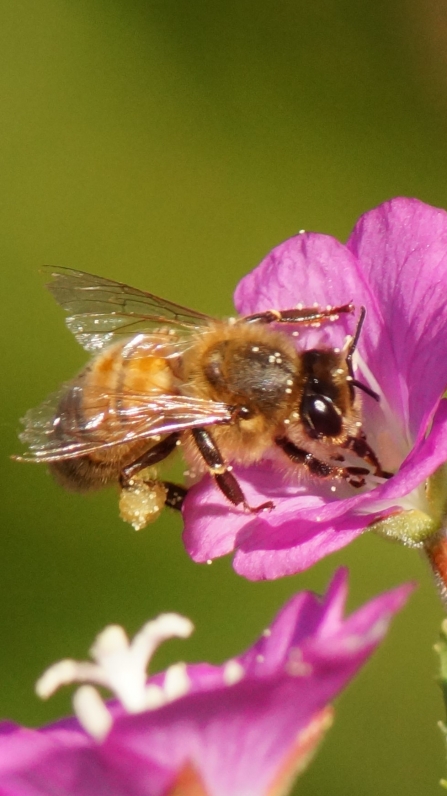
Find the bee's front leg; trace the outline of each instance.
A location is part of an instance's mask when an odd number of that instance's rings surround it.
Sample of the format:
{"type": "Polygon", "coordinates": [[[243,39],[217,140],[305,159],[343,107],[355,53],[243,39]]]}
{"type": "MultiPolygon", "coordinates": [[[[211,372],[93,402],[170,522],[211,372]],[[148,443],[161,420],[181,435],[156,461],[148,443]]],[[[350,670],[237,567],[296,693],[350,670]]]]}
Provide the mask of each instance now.
{"type": "Polygon", "coordinates": [[[343,467],[332,465],[319,459],[307,451],[298,447],[290,440],[286,437],[277,437],[275,440],[276,445],[281,448],[287,457],[292,461],[303,466],[313,475],[324,478],[343,478],[352,486],[356,488],[362,487],[365,483],[365,476],[370,474],[370,470],[366,468],[356,467],[343,467]]]}
{"type": "Polygon", "coordinates": [[[191,432],[198,449],[218,487],[224,495],[233,505],[238,506],[242,504],[246,510],[255,513],[274,508],[273,502],[269,501],[253,508],[247,502],[243,491],[235,476],[226,464],[210,432],[204,428],[196,428],[191,432]]]}
{"type": "Polygon", "coordinates": [[[390,479],[393,474],[383,470],[379,460],[373,449],[369,445],[367,441],[366,436],[363,432],[359,432],[357,437],[349,436],[346,441],[340,446],[351,451],[366,462],[374,467],[373,474],[379,477],[390,479]]]}

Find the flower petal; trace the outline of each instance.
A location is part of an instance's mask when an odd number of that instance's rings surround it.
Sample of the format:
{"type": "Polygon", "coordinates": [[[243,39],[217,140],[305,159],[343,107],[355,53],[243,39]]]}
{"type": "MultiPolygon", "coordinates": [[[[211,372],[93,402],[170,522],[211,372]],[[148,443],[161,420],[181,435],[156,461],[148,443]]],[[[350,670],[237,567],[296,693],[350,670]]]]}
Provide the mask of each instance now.
{"type": "MultiPolygon", "coordinates": [[[[112,757],[116,750],[129,747],[137,755],[148,755],[163,768],[170,763],[180,769],[187,760],[201,775],[206,791],[214,796],[248,796],[266,793],[284,764],[286,750],[292,750],[296,739],[346,682],[346,672],[351,678],[384,636],[393,616],[406,602],[413,586],[407,584],[378,597],[366,606],[345,619],[342,614],[346,593],[346,571],[337,574],[325,598],[321,599],[310,593],[299,594],[288,603],[254,647],[238,659],[246,671],[245,676],[234,686],[203,693],[191,693],[176,702],[151,713],[119,719],[103,747],[107,755],[112,757]]],[[[195,669],[188,666],[188,675],[195,669]]]]}
{"type": "Polygon", "coordinates": [[[92,739],[76,729],[77,721],[71,720],[71,730],[58,724],[40,730],[30,730],[11,725],[1,728],[0,745],[0,796],[47,796],[54,793],[58,796],[148,796],[163,796],[173,778],[172,767],[162,768],[148,756],[141,767],[131,750],[121,750],[111,760],[92,739]]]}
{"type": "MultiPolygon", "coordinates": [[[[369,329],[369,335],[373,338],[378,338],[381,320],[377,313],[373,295],[356,258],[344,245],[331,236],[315,233],[303,233],[289,239],[273,249],[260,264],[239,283],[234,294],[235,306],[241,314],[249,314],[273,308],[280,309],[292,308],[299,304],[311,307],[316,303],[322,307],[340,305],[353,302],[356,307],[365,306],[367,310],[367,319],[364,330],[369,329]]],[[[349,315],[341,315],[335,323],[325,322],[318,329],[299,327],[298,343],[300,348],[342,347],[347,333],[353,334],[356,320],[349,315]]]]}
{"type": "Polygon", "coordinates": [[[447,213],[414,199],[396,198],[365,214],[357,223],[347,245],[349,249],[358,260],[374,295],[382,318],[382,337],[376,344],[378,355],[369,363],[379,381],[386,387],[393,378],[400,381],[399,390],[407,423],[415,439],[421,426],[425,427],[447,385],[447,359],[445,355],[447,334],[446,276],[447,272],[447,213]]]}
{"type": "MultiPolygon", "coordinates": [[[[185,667],[190,688],[187,693],[156,709],[130,715],[114,702],[108,705],[114,725],[101,743],[84,734],[75,720],[69,719],[40,730],[25,730],[9,724],[0,725],[0,793],[4,796],[46,796],[50,793],[66,796],[168,796],[186,793],[199,796],[279,796],[280,788],[290,784],[295,770],[303,768],[329,722],[328,703],[357,671],[383,637],[394,613],[401,608],[408,596],[412,586],[403,586],[377,598],[345,620],[346,572],[337,573],[324,599],[307,592],[293,597],[252,648],[242,655],[218,667],[199,664],[185,667]],[[238,678],[227,678],[229,667],[238,668],[238,678]]],[[[149,678],[148,688],[168,677],[168,671],[149,678]]]]}
{"type": "MultiPolygon", "coordinates": [[[[437,410],[429,436],[417,445],[394,477],[373,489],[341,500],[331,499],[326,484],[311,483],[314,494],[307,494],[308,483],[291,484],[284,481],[283,475],[267,464],[243,470],[234,468],[235,473],[250,503],[256,505],[267,499],[273,499],[275,509],[255,515],[248,514],[239,508],[228,507],[228,502],[208,477],[191,489],[184,506],[185,527],[183,537],[185,546],[190,556],[197,562],[204,562],[235,551],[234,568],[240,574],[251,580],[272,579],[303,571],[327,555],[347,545],[377,519],[390,513],[412,507],[410,503],[421,499],[416,495],[407,500],[446,459],[447,443],[447,400],[443,400],[437,410]]],[[[422,504],[412,506],[421,511],[427,509],[422,495],[422,504]]]]}

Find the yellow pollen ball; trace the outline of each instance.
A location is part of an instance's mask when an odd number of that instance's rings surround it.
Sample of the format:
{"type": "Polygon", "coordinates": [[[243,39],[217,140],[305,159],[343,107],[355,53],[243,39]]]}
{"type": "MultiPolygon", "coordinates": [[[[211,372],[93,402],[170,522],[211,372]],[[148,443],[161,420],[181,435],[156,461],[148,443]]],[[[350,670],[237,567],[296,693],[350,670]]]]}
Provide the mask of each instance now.
{"type": "Polygon", "coordinates": [[[164,507],[167,492],[163,484],[156,482],[148,484],[142,481],[135,480],[132,484],[121,490],[119,501],[120,516],[125,521],[131,524],[135,530],[140,530],[146,527],[150,523],[155,521],[159,516],[164,507]]]}

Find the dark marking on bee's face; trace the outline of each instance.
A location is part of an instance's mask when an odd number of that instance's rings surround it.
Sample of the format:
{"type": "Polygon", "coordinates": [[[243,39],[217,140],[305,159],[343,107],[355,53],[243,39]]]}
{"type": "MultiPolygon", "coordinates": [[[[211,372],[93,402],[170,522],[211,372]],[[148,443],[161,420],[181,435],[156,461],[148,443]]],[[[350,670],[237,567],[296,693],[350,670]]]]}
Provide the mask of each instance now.
{"type": "Polygon", "coordinates": [[[220,343],[208,352],[203,371],[211,385],[228,396],[229,402],[240,402],[249,407],[253,407],[268,416],[277,411],[279,405],[291,394],[296,375],[296,362],[286,353],[262,343],[256,344],[251,341],[243,344],[227,340],[220,343]]]}

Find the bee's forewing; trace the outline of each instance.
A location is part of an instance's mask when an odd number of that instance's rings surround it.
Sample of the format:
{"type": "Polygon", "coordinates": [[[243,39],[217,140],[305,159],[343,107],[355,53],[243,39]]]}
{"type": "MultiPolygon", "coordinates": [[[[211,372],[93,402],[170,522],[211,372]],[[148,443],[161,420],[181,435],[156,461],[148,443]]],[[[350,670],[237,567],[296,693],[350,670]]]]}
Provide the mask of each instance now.
{"type": "Polygon", "coordinates": [[[83,347],[90,351],[97,351],[109,344],[117,336],[130,336],[140,333],[155,333],[161,328],[172,328],[180,335],[186,335],[212,323],[214,319],[209,316],[161,298],[150,293],[133,288],[125,284],[80,271],[61,267],[43,266],[44,273],[52,277],[47,286],[57,301],[68,314],[67,325],[83,347]]]}

